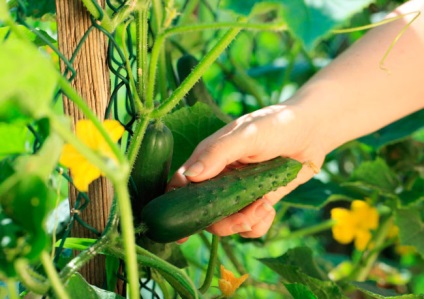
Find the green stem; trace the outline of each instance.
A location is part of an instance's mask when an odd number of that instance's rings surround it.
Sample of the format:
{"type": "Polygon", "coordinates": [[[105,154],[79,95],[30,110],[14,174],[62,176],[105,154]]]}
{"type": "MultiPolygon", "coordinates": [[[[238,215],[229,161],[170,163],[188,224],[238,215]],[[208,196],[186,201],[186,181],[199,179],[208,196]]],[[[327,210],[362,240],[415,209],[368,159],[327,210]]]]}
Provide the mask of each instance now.
{"type": "Polygon", "coordinates": [[[129,80],[135,99],[135,106],[137,115],[141,115],[140,114],[143,108],[143,105],[141,99],[137,90],[137,86],[132,72],[132,68],[130,62],[128,58],[128,53],[126,45],[126,34],[127,28],[130,23],[129,22],[125,24],[124,23],[124,27],[122,31],[122,41],[123,45],[122,48],[125,59],[125,63],[127,72],[128,74],[129,80]]]}
{"type": "Polygon", "coordinates": [[[232,22],[218,22],[214,23],[206,23],[185,25],[177,26],[166,29],[163,33],[164,35],[169,36],[177,34],[182,34],[197,31],[227,29],[237,28],[245,30],[260,31],[283,31],[287,30],[287,26],[284,22],[278,23],[273,23],[269,24],[263,23],[254,23],[232,22]]]}
{"type": "Polygon", "coordinates": [[[388,217],[384,220],[383,220],[378,229],[372,240],[369,242],[373,244],[373,250],[368,251],[364,251],[361,257],[358,262],[354,266],[354,268],[349,276],[350,280],[357,281],[365,281],[372,267],[380,254],[381,250],[386,247],[382,246],[385,242],[390,229],[393,224],[393,217],[388,217]]]}
{"type": "Polygon", "coordinates": [[[47,293],[50,287],[49,281],[45,280],[44,277],[40,277],[38,273],[34,272],[30,267],[27,260],[23,259],[18,259],[14,265],[16,272],[21,283],[28,289],[37,294],[41,294],[42,295],[47,293]]]}
{"type": "MultiPolygon", "coordinates": [[[[148,80],[147,74],[148,66],[148,11],[149,5],[147,4],[140,8],[140,9],[136,14],[136,32],[137,36],[136,43],[137,67],[138,89],[138,94],[141,99],[146,100],[146,87],[148,80]]],[[[150,109],[153,105],[153,103],[146,103],[146,107],[150,109]]]]}
{"type": "Polygon", "coordinates": [[[216,267],[218,254],[218,250],[220,238],[219,236],[213,235],[212,238],[212,243],[210,251],[210,257],[206,274],[205,279],[202,285],[199,289],[199,291],[203,294],[208,290],[211,284],[214,274],[216,267]]]}
{"type": "MultiPolygon", "coordinates": [[[[198,293],[197,295],[196,289],[192,281],[188,277],[185,272],[173,265],[158,257],[152,253],[143,248],[136,246],[137,260],[138,264],[153,268],[155,269],[169,281],[169,277],[173,277],[173,282],[178,284],[178,289],[185,289],[191,293],[191,297],[198,298],[198,293]],[[186,289],[190,287],[190,291],[186,289]]],[[[114,246],[109,246],[106,249],[106,254],[110,254],[119,258],[123,259],[125,258],[125,254],[119,244],[114,246]]],[[[122,242],[119,242],[120,245],[122,242]]]]}
{"type": "Polygon", "coordinates": [[[199,0],[187,0],[187,2],[185,5],[184,10],[181,15],[180,15],[178,20],[178,24],[183,24],[187,22],[187,21],[193,13],[196,8],[198,4],[199,0]]]}
{"type": "Polygon", "coordinates": [[[11,278],[6,280],[6,284],[8,292],[9,297],[7,298],[12,299],[17,299],[19,298],[19,294],[17,292],[17,284],[15,280],[11,278]]]}
{"type": "Polygon", "coordinates": [[[127,180],[124,181],[116,182],[115,186],[115,190],[119,208],[121,233],[123,241],[128,282],[129,284],[129,298],[136,299],[140,297],[139,286],[139,277],[135,241],[135,236],[133,222],[133,217],[130,199],[127,186],[127,180]]]}
{"type": "MultiPolygon", "coordinates": [[[[236,28],[233,28],[227,31],[224,35],[208,53],[204,57],[197,65],[193,70],[180,85],[177,89],[175,89],[168,99],[163,102],[157,109],[152,112],[152,118],[159,118],[171,111],[175,106],[187,93],[208,69],[212,64],[219,56],[229,45],[241,30],[241,26],[236,28]]],[[[159,49],[155,49],[156,43],[153,50],[158,51],[159,49]]],[[[153,51],[152,52],[152,62],[153,60],[153,51]]],[[[153,74],[154,74],[154,70],[151,70],[153,74]]],[[[150,79],[154,79],[151,76],[150,79]]],[[[149,95],[152,96],[153,94],[149,95]]]]}
{"type": "Polygon", "coordinates": [[[96,19],[100,20],[101,24],[101,25],[105,30],[109,32],[113,32],[114,28],[114,27],[110,18],[106,12],[99,5],[94,3],[93,0],[82,0],[83,3],[86,8],[91,15],[96,19]]]}
{"type": "Polygon", "coordinates": [[[119,147],[115,144],[106,130],[92,110],[88,106],[82,97],[75,91],[67,80],[63,77],[59,75],[59,85],[61,89],[67,97],[73,101],[88,119],[92,121],[95,126],[99,131],[109,146],[120,163],[122,163],[125,161],[125,157],[121,153],[119,147]]]}
{"type": "Polygon", "coordinates": [[[99,239],[91,246],[87,249],[83,251],[69,262],[65,266],[61,271],[59,275],[62,280],[66,282],[71,276],[90,260],[103,251],[108,246],[112,246],[111,241],[110,234],[108,234],[103,236],[99,239]]]}
{"type": "Polygon", "coordinates": [[[145,132],[150,120],[150,117],[145,116],[147,117],[143,117],[139,123],[137,123],[135,130],[132,136],[130,144],[128,148],[127,155],[127,157],[131,170],[134,164],[145,133],[145,132]]]}
{"type": "Polygon", "coordinates": [[[68,299],[70,298],[67,293],[61,280],[55,268],[48,252],[47,251],[43,251],[40,256],[41,262],[43,266],[47,276],[50,282],[52,287],[58,298],[64,299],[68,299]]]}

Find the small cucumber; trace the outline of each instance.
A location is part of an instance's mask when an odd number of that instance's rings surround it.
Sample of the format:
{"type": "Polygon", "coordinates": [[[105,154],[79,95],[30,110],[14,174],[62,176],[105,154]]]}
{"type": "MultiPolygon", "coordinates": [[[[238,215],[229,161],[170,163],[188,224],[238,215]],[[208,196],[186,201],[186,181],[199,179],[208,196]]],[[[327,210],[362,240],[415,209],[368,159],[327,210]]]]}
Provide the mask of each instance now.
{"type": "Polygon", "coordinates": [[[172,133],[166,125],[160,121],[156,121],[149,124],[147,128],[134,165],[131,175],[130,188],[135,221],[137,222],[142,209],[149,201],[165,192],[167,182],[170,169],[173,151],[173,137],[172,133]]]}
{"type": "Polygon", "coordinates": [[[145,206],[141,213],[141,222],[146,228],[146,235],[154,241],[163,243],[176,241],[205,229],[212,224],[228,216],[237,212],[269,192],[286,185],[295,178],[302,167],[302,163],[288,158],[279,157],[269,161],[247,165],[247,166],[229,171],[209,180],[198,183],[191,183],[183,187],[164,194],[154,199],[145,206]]]}

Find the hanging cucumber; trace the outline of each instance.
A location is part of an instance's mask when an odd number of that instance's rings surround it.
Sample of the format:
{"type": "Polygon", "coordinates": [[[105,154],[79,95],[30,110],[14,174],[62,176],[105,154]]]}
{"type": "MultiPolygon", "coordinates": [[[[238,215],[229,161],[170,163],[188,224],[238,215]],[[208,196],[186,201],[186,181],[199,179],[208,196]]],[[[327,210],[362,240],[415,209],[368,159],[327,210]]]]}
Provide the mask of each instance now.
{"type": "Polygon", "coordinates": [[[242,168],[229,171],[212,179],[199,183],[192,183],[153,199],[141,212],[141,222],[146,226],[146,235],[154,241],[163,243],[176,241],[200,231],[214,223],[228,216],[237,212],[269,192],[286,185],[294,179],[302,167],[302,163],[291,159],[279,157],[272,160],[260,163],[250,164],[242,168]]]}
{"type": "MultiPolygon", "coordinates": [[[[225,114],[218,106],[215,102],[207,89],[206,85],[201,78],[188,92],[185,97],[186,103],[190,106],[192,106],[198,102],[202,102],[208,105],[213,111],[218,118],[227,123],[231,121],[231,117],[225,114]]],[[[181,83],[192,71],[197,65],[198,61],[195,57],[190,54],[184,54],[177,62],[177,68],[178,76],[181,83]]]]}
{"type": "Polygon", "coordinates": [[[165,192],[167,182],[171,164],[173,149],[173,137],[172,133],[166,125],[160,121],[156,121],[149,124],[147,128],[134,165],[131,175],[130,189],[132,196],[132,206],[134,213],[134,217],[137,222],[142,209],[149,201],[165,192]]]}

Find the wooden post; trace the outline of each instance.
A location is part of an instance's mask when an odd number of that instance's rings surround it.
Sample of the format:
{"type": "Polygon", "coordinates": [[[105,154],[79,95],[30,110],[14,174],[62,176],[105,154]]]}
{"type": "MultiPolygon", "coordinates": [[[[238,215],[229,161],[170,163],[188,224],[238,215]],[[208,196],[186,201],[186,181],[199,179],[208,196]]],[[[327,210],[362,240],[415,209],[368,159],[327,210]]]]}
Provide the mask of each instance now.
{"type": "MultiPolygon", "coordinates": [[[[110,94],[110,81],[106,58],[107,52],[107,37],[97,29],[93,29],[88,35],[73,62],[73,66],[76,71],[76,76],[72,81],[72,85],[87,102],[89,106],[102,121],[103,121],[110,94]]],[[[80,0],[56,0],[58,35],[59,49],[67,59],[71,58],[84,35],[92,24],[89,14],[80,0]]],[[[104,178],[100,178],[90,185],[88,195],[90,202],[85,210],[80,211],[80,217],[91,226],[100,232],[104,229],[108,216],[113,196],[112,185],[104,178]]],[[[81,273],[89,283],[104,288],[105,276],[105,265],[103,256],[98,256],[81,269],[81,273]]],[[[72,117],[74,126],[77,120],[83,118],[82,114],[70,100],[64,97],[64,112],[72,117]]],[[[79,224],[75,222],[71,232],[74,237],[81,237],[96,238],[97,236],[79,224]]],[[[70,208],[75,206],[77,191],[71,186],[69,192],[70,208]]],[[[104,0],[98,0],[99,4],[104,6],[104,0]]],[[[63,61],[60,68],[64,71],[65,67],[63,61]]]]}

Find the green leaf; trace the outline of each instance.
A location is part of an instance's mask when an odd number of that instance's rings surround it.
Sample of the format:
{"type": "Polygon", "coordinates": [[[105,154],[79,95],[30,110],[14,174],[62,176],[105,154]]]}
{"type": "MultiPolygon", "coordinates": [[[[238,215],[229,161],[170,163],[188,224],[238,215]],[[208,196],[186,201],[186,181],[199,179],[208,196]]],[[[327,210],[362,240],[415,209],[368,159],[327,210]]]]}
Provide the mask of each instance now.
{"type": "Polygon", "coordinates": [[[365,7],[373,2],[373,0],[357,0],[353,1],[337,0],[285,0],[284,3],[284,19],[293,33],[303,44],[306,50],[311,51],[315,46],[319,39],[324,37],[337,27],[341,26],[345,22],[354,14],[360,11],[365,7]]]}
{"type": "Polygon", "coordinates": [[[412,205],[418,204],[424,200],[424,179],[420,177],[418,177],[415,181],[411,189],[410,190],[402,191],[398,196],[400,199],[400,203],[402,207],[406,207],[412,205]]]}
{"type": "Polygon", "coordinates": [[[394,192],[399,183],[396,176],[389,167],[383,159],[377,158],[376,160],[363,162],[359,167],[355,169],[350,178],[349,182],[343,184],[343,186],[347,186],[354,187],[365,190],[367,192],[376,191],[382,194],[387,195],[394,194],[394,192]]]}
{"type": "Polygon", "coordinates": [[[284,197],[284,203],[294,207],[303,208],[308,208],[317,209],[321,208],[328,203],[333,201],[340,200],[351,200],[352,193],[336,184],[331,182],[325,183],[317,179],[311,179],[311,180],[297,188],[289,194],[284,197]]]}
{"type": "Polygon", "coordinates": [[[45,183],[40,177],[29,173],[28,175],[17,181],[4,191],[0,198],[0,202],[6,214],[28,231],[35,234],[41,231],[44,231],[44,224],[46,217],[53,206],[55,194],[45,183]]]}
{"type": "Polygon", "coordinates": [[[113,292],[115,289],[117,284],[118,278],[118,273],[120,265],[120,261],[117,257],[109,255],[106,255],[105,261],[106,273],[106,290],[109,291],[113,292]]]}
{"type": "Polygon", "coordinates": [[[281,0],[268,0],[264,1],[258,0],[248,0],[244,1],[232,0],[223,0],[220,4],[220,8],[232,10],[235,13],[247,16],[247,15],[251,15],[252,11],[256,13],[263,13],[269,11],[275,10],[275,8],[281,8],[281,0]]]}
{"type": "MultiPolygon", "coordinates": [[[[87,249],[91,246],[96,242],[96,239],[84,238],[77,238],[68,237],[65,241],[63,247],[63,248],[81,251],[87,249]]],[[[62,240],[58,240],[55,245],[56,246],[60,246],[62,240]]]]}
{"type": "Polygon", "coordinates": [[[276,258],[270,258],[258,259],[263,263],[290,283],[298,283],[307,286],[316,297],[322,299],[340,299],[344,297],[338,286],[327,278],[325,274],[318,266],[312,256],[312,252],[309,248],[303,247],[298,247],[287,251],[284,255],[276,258]]]}
{"type": "Polygon", "coordinates": [[[217,117],[209,107],[209,106],[203,103],[197,103],[193,106],[183,108],[165,116],[163,120],[170,130],[172,131],[174,139],[174,151],[170,173],[173,174],[190,156],[197,145],[204,139],[225,125],[225,123],[217,117]]]}
{"type": "Polygon", "coordinates": [[[352,285],[364,293],[372,297],[372,298],[383,299],[420,299],[424,298],[424,295],[420,295],[410,294],[400,295],[395,292],[395,291],[387,289],[383,289],[376,286],[375,282],[372,282],[368,281],[366,282],[351,282],[350,284],[352,285]]]}
{"type": "Polygon", "coordinates": [[[74,273],[68,281],[65,286],[70,298],[98,299],[123,299],[123,297],[115,293],[106,291],[97,287],[91,285],[78,273],[74,273]]]}
{"type": "Polygon", "coordinates": [[[317,299],[317,297],[312,293],[308,287],[302,284],[297,283],[294,283],[290,284],[285,284],[285,286],[286,288],[293,297],[295,299],[317,299]]]}
{"type": "Polygon", "coordinates": [[[29,131],[27,127],[23,125],[14,124],[0,123],[0,138],[2,144],[0,148],[0,159],[4,158],[5,156],[10,155],[19,154],[28,152],[28,148],[27,144],[30,140],[30,136],[29,131]]]}
{"type": "Polygon", "coordinates": [[[3,43],[0,49],[0,61],[2,61],[2,66],[0,70],[0,109],[0,121],[6,121],[27,120],[31,118],[39,119],[47,115],[50,110],[50,104],[53,97],[55,88],[59,75],[52,63],[44,56],[31,43],[15,39],[10,39],[3,43]]]}
{"type": "Polygon", "coordinates": [[[378,149],[388,144],[390,144],[403,139],[424,127],[422,120],[424,119],[424,110],[420,110],[389,125],[373,133],[363,137],[359,139],[359,141],[373,147],[373,148],[378,149]]]}
{"type": "MultiPolygon", "coordinates": [[[[34,31],[32,31],[27,27],[23,25],[16,25],[15,29],[19,31],[25,38],[33,43],[37,46],[43,46],[47,44],[46,40],[47,41],[52,43],[56,43],[56,41],[46,32],[42,30],[38,29],[34,29],[34,31]],[[35,34],[35,30],[38,30],[36,31],[39,35],[35,34]],[[39,36],[40,34],[42,38],[39,36]]],[[[16,35],[12,33],[12,34],[8,36],[6,35],[10,33],[11,28],[7,26],[5,27],[0,27],[0,40],[5,40],[7,36],[7,39],[19,39],[16,35]]]]}
{"type": "Polygon", "coordinates": [[[401,245],[407,245],[416,247],[417,252],[424,256],[424,224],[422,218],[422,214],[421,210],[414,207],[409,208],[405,208],[399,209],[395,212],[395,220],[396,224],[399,228],[399,236],[401,245]]]}
{"type": "Polygon", "coordinates": [[[46,14],[50,13],[51,14],[55,13],[56,9],[54,0],[40,0],[34,1],[30,0],[26,0],[25,3],[26,8],[27,16],[32,16],[36,18],[39,18],[46,14]]]}

